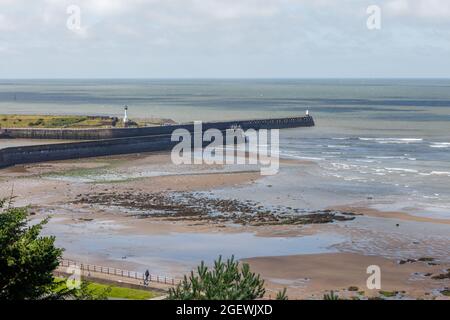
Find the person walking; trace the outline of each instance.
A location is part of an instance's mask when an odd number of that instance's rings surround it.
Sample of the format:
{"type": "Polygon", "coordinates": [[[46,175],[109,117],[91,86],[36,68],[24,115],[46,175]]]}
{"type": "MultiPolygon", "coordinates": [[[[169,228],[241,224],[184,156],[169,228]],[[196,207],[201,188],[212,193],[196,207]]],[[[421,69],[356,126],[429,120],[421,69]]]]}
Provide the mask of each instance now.
{"type": "Polygon", "coordinates": [[[150,274],[148,268],[145,273],[145,276],[144,285],[148,285],[149,284],[149,280],[150,274]]]}

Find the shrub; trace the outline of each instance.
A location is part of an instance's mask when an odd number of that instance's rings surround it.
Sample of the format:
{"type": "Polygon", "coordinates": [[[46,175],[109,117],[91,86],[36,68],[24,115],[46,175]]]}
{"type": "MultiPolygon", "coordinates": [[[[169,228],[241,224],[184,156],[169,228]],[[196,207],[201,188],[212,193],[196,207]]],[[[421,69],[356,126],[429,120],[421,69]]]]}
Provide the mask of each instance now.
{"type": "Polygon", "coordinates": [[[264,282],[259,276],[251,272],[248,264],[242,264],[242,267],[233,257],[224,262],[220,256],[214,263],[213,269],[209,270],[202,261],[197,270],[197,274],[191,273],[189,277],[185,276],[182,282],[175,287],[170,289],[168,299],[171,300],[251,300],[263,297],[265,293],[264,282]]]}

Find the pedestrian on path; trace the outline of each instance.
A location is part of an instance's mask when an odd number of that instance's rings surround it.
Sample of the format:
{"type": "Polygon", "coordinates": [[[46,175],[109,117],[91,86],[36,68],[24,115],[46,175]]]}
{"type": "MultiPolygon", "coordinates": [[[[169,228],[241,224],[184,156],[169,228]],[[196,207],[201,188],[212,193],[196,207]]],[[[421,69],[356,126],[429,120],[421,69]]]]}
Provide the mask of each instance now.
{"type": "Polygon", "coordinates": [[[144,285],[148,285],[149,283],[149,278],[150,274],[148,268],[145,273],[145,276],[144,285]]]}

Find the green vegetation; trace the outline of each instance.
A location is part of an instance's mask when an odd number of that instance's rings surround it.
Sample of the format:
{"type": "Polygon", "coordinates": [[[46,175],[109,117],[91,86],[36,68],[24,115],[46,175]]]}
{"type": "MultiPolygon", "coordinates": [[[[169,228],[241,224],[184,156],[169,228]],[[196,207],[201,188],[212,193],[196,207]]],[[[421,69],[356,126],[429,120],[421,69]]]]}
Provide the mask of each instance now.
{"type": "Polygon", "coordinates": [[[0,200],[0,299],[5,300],[12,300],[35,299],[55,298],[54,293],[55,285],[53,279],[53,271],[59,264],[59,260],[62,254],[62,250],[54,246],[55,237],[43,237],[39,235],[46,220],[31,226],[28,225],[27,215],[27,210],[23,208],[13,208],[10,201],[0,200]]]}
{"type": "Polygon", "coordinates": [[[442,294],[445,296],[450,296],[450,289],[445,289],[441,291],[441,295],[442,294]]]}
{"type": "MultiPolygon", "coordinates": [[[[93,299],[105,299],[112,298],[119,299],[142,300],[146,300],[154,298],[160,295],[160,294],[150,291],[117,286],[111,285],[107,285],[93,282],[89,282],[83,281],[85,287],[79,290],[74,291],[80,295],[83,295],[82,292],[89,292],[93,299]]],[[[67,289],[66,284],[66,279],[62,278],[58,278],[54,280],[58,286],[55,290],[55,292],[63,291],[67,289]]]]}
{"type": "Polygon", "coordinates": [[[0,115],[0,127],[5,128],[28,128],[26,127],[35,128],[81,128],[104,127],[108,127],[115,126],[119,122],[117,118],[107,117],[74,116],[70,115],[64,116],[40,115],[0,115]]]}
{"type": "Polygon", "coordinates": [[[340,300],[339,296],[336,294],[335,294],[333,290],[328,294],[328,293],[323,295],[323,300],[340,300]]]}
{"type": "Polygon", "coordinates": [[[87,120],[87,117],[64,117],[62,118],[55,118],[49,119],[49,120],[46,124],[47,126],[52,127],[67,127],[75,125],[87,120]]]}
{"type": "Polygon", "coordinates": [[[106,294],[107,297],[112,298],[124,299],[141,300],[146,300],[154,298],[160,295],[156,293],[149,291],[130,288],[114,286],[109,286],[101,284],[95,283],[90,283],[87,288],[91,289],[94,293],[100,293],[105,290],[110,289],[106,294]]]}
{"type": "Polygon", "coordinates": [[[252,300],[261,298],[265,295],[264,282],[260,277],[261,276],[251,272],[248,264],[244,264],[240,267],[238,262],[233,257],[224,262],[220,256],[214,263],[214,268],[210,271],[202,261],[197,271],[197,275],[192,272],[189,277],[185,276],[183,281],[174,288],[169,289],[168,300],[252,300]]]}
{"type": "Polygon", "coordinates": [[[385,297],[393,297],[397,296],[398,292],[399,291],[379,291],[380,294],[385,297]]]}
{"type": "Polygon", "coordinates": [[[65,288],[61,288],[58,283],[54,281],[53,271],[57,268],[63,250],[54,246],[55,238],[39,236],[43,226],[47,223],[48,219],[30,226],[26,208],[12,208],[12,201],[0,200],[0,300],[30,300],[95,299],[85,284],[76,292],[65,288]]]}
{"type": "Polygon", "coordinates": [[[285,288],[284,287],[283,291],[278,292],[276,296],[276,300],[288,300],[288,297],[286,291],[287,293],[287,289],[285,288]]]}
{"type": "Polygon", "coordinates": [[[115,286],[111,286],[83,281],[79,289],[67,289],[65,278],[55,278],[53,272],[58,266],[63,250],[54,246],[55,238],[41,236],[42,227],[49,221],[46,219],[39,223],[30,225],[27,208],[13,208],[12,201],[0,200],[0,300],[43,300],[68,299],[91,300],[111,298],[143,300],[159,296],[155,292],[126,288],[115,286]]]}
{"type": "MultiPolygon", "coordinates": [[[[58,115],[17,115],[0,115],[0,128],[98,128],[119,127],[123,127],[123,123],[118,117],[96,116],[58,115]]],[[[154,118],[150,119],[141,119],[131,122],[138,126],[159,125],[167,123],[174,124],[175,122],[169,119],[161,119],[154,118]]]]}

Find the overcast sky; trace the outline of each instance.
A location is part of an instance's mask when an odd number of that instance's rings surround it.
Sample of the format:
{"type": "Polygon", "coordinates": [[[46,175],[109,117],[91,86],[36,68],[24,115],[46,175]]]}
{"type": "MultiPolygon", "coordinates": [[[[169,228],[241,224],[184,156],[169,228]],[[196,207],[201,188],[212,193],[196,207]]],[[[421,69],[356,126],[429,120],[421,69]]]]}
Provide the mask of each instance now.
{"type": "Polygon", "coordinates": [[[0,0],[0,78],[242,78],[381,77],[450,77],[450,0],[187,0],[0,0]],[[371,4],[381,7],[381,30],[368,30],[366,23],[369,16],[366,11],[371,4]],[[80,29],[71,30],[66,26],[69,15],[66,8],[76,4],[81,10],[80,29]]]}

